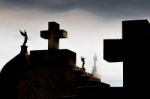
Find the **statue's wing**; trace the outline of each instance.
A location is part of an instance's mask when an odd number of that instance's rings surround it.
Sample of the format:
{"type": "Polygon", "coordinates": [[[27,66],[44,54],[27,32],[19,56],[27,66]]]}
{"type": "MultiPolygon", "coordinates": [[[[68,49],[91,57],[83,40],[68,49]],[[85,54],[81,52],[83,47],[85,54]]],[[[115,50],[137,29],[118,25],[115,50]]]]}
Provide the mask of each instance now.
{"type": "Polygon", "coordinates": [[[24,36],[25,36],[25,33],[20,30],[21,35],[24,36]]]}
{"type": "Polygon", "coordinates": [[[24,34],[27,34],[27,32],[28,31],[24,30],[24,34]]]}
{"type": "Polygon", "coordinates": [[[82,62],[84,59],[84,57],[81,57],[82,62]]]}

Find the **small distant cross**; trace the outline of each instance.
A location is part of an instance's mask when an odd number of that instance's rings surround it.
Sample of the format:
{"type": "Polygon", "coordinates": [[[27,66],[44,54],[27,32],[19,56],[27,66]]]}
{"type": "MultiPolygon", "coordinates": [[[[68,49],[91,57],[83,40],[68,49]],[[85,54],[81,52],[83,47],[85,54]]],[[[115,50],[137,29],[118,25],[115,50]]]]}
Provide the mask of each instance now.
{"type": "Polygon", "coordinates": [[[48,39],[48,49],[59,49],[59,39],[62,38],[67,38],[67,31],[61,29],[60,31],[59,26],[59,24],[55,22],[49,22],[49,26],[48,30],[42,31],[41,32],[41,37],[45,39],[48,39]]]}

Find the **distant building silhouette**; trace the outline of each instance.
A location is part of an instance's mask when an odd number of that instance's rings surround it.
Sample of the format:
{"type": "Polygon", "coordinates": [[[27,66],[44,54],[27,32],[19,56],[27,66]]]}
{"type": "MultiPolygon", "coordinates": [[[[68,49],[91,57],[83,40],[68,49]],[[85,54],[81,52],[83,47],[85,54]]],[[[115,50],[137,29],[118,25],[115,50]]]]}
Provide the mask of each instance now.
{"type": "MultiPolygon", "coordinates": [[[[22,46],[21,48],[21,52],[4,66],[0,74],[0,99],[63,99],[61,98],[69,99],[67,98],[74,99],[99,99],[103,97],[109,97],[106,92],[109,87],[110,87],[108,84],[101,82],[101,80],[97,78],[93,77],[93,75],[84,71],[80,68],[76,66],[76,53],[72,51],[65,49],[59,49],[59,38],[66,38],[68,33],[64,30],[60,30],[59,28],[59,24],[55,22],[49,22],[49,27],[47,31],[41,31],[41,37],[45,39],[48,39],[48,50],[38,50],[30,51],[30,55],[27,51],[27,46],[22,46]]],[[[13,48],[10,50],[14,50],[13,48]]]]}
{"type": "Polygon", "coordinates": [[[146,92],[148,84],[148,67],[150,64],[149,55],[150,57],[150,25],[148,21],[146,20],[131,20],[127,21],[123,21],[122,24],[123,31],[123,35],[122,39],[118,39],[104,40],[104,59],[108,61],[109,62],[118,62],[123,61],[123,86],[124,88],[113,89],[116,90],[112,92],[114,92],[117,91],[116,93],[116,97],[117,95],[121,97],[121,99],[123,98],[128,99],[128,98],[135,99],[146,99],[146,92]],[[120,96],[118,93],[118,90],[123,90],[120,92],[120,96]]]}

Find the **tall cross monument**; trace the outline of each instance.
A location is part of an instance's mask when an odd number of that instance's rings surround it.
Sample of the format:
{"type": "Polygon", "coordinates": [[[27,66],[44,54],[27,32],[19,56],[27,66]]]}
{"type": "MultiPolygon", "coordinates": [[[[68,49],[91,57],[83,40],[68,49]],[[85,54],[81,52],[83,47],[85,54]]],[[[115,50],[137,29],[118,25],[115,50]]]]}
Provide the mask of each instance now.
{"type": "Polygon", "coordinates": [[[59,24],[55,22],[49,22],[48,26],[48,30],[41,31],[41,37],[45,39],[48,39],[48,49],[59,49],[59,39],[62,38],[67,38],[67,31],[60,29],[59,24]]]}

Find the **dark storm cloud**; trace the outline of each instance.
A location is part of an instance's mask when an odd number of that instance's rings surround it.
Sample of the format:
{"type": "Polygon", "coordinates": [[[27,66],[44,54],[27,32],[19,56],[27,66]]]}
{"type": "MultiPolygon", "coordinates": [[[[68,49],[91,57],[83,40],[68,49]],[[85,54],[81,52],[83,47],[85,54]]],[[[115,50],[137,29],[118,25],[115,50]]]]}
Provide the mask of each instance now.
{"type": "Polygon", "coordinates": [[[4,4],[9,6],[13,6],[18,7],[16,6],[23,7],[31,7],[46,10],[52,10],[57,12],[62,11],[66,11],[72,9],[78,8],[79,9],[87,10],[96,14],[105,13],[112,15],[110,14],[122,14],[124,15],[129,14],[140,13],[138,14],[148,13],[150,9],[150,0],[1,0],[0,2],[4,4]]]}

